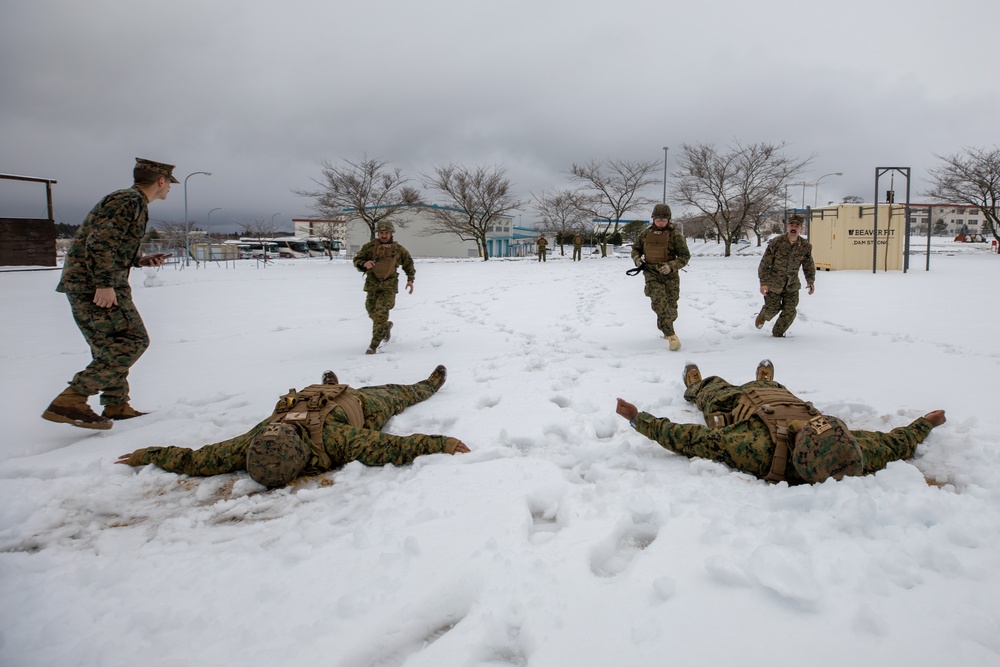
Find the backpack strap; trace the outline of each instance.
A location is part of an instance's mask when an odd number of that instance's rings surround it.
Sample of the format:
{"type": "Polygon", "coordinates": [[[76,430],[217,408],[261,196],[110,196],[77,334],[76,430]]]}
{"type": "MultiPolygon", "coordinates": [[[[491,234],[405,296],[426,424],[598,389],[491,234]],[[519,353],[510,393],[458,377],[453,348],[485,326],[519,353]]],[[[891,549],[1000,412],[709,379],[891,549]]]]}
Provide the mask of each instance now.
{"type": "Polygon", "coordinates": [[[753,387],[744,391],[732,412],[733,421],[743,421],[756,417],[767,427],[775,448],[770,469],[764,480],[775,483],[785,480],[788,460],[793,447],[789,443],[788,422],[794,420],[807,422],[821,413],[811,403],[803,401],[784,388],[770,387],[753,387]]]}
{"type": "Polygon", "coordinates": [[[269,421],[293,424],[299,426],[308,434],[314,445],[321,447],[323,428],[327,415],[339,406],[344,412],[350,425],[356,428],[364,427],[364,415],[360,401],[357,397],[347,393],[348,385],[337,385],[322,384],[309,386],[297,392],[294,388],[280,398],[269,421]]]}

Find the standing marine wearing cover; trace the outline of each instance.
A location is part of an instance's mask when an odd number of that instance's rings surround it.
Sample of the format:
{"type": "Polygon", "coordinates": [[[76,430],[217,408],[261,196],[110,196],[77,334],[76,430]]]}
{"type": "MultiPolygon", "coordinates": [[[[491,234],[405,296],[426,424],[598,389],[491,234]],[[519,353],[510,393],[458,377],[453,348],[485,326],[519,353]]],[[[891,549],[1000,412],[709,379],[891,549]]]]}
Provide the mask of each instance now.
{"type": "Polygon", "coordinates": [[[373,323],[371,343],[365,354],[375,354],[381,342],[390,340],[393,323],[388,318],[391,310],[395,305],[395,298],[399,290],[397,267],[401,267],[407,278],[405,288],[412,295],[415,275],[414,264],[410,253],[393,239],[394,227],[391,222],[384,220],[376,224],[376,239],[364,245],[355,256],[353,262],[358,271],[365,273],[364,290],[367,294],[365,305],[367,312],[373,323]]]}
{"type": "Polygon", "coordinates": [[[675,333],[673,323],[677,319],[680,281],[679,270],[686,266],[690,259],[690,253],[682,234],[671,221],[671,211],[669,206],[661,203],[653,207],[652,224],[641,232],[634,244],[631,256],[637,268],[641,266],[645,281],[645,295],[651,299],[651,306],[657,317],[657,326],[669,344],[669,350],[674,351],[680,350],[681,344],[675,333]]]}
{"type": "Polygon", "coordinates": [[[809,295],[813,295],[816,271],[810,242],[801,237],[803,221],[799,215],[792,215],[787,224],[787,233],[770,240],[758,268],[760,291],[764,298],[764,306],[755,318],[755,327],[760,330],[767,321],[780,314],[772,330],[773,337],[782,337],[795,319],[801,286],[798,275],[800,265],[804,274],[809,295]]]}
{"type": "Polygon", "coordinates": [[[133,173],[134,186],[108,194],[92,209],[77,232],[67,252],[61,279],[55,290],[66,294],[76,323],[91,350],[92,362],[69,381],[69,387],[54,399],[42,415],[47,420],[92,429],[110,429],[113,420],[128,419],[145,414],[130,407],[128,372],[149,345],[148,334],[132,299],[129,277],[130,267],[162,266],[165,254],[141,255],[140,247],[148,221],[148,203],[167,198],[171,184],[179,182],[173,177],[173,165],[137,158],[133,173]],[[88,405],[88,397],[99,393],[104,410],[102,415],[97,415],[88,405]]]}

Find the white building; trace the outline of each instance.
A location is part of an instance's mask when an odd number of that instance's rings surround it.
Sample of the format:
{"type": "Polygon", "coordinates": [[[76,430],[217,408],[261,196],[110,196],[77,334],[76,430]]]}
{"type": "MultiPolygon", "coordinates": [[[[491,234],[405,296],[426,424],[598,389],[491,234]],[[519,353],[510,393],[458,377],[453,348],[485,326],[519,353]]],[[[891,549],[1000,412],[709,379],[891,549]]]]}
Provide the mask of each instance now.
{"type": "Polygon", "coordinates": [[[912,234],[923,235],[927,234],[927,222],[929,217],[932,225],[932,234],[936,234],[936,228],[939,221],[944,223],[944,235],[954,237],[961,233],[972,234],[980,234],[986,231],[985,218],[977,207],[967,205],[945,204],[910,204],[910,230],[912,234]]]}
{"type": "MultiPolygon", "coordinates": [[[[417,204],[402,208],[391,219],[395,228],[394,239],[406,248],[413,257],[474,258],[481,257],[475,241],[465,241],[452,234],[430,234],[429,230],[433,228],[434,220],[432,214],[433,209],[447,208],[434,205],[417,204]]],[[[513,215],[497,216],[487,236],[487,242],[491,257],[495,255],[494,247],[501,251],[495,256],[503,256],[504,245],[503,241],[514,239],[513,215]]],[[[363,245],[371,240],[371,234],[368,226],[362,221],[356,219],[346,223],[346,242],[345,247],[349,257],[358,252],[363,245]]]]}

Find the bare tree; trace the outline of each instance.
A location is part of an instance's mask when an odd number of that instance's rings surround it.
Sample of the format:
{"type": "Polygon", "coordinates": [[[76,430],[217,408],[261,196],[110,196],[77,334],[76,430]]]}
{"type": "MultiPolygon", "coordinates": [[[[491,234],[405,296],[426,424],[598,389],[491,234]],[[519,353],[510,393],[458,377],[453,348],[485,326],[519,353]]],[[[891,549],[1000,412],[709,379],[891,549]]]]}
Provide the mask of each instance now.
{"type": "Polygon", "coordinates": [[[602,257],[607,257],[607,237],[618,233],[620,221],[628,211],[650,206],[655,200],[642,196],[640,192],[647,186],[662,182],[656,176],[663,163],[658,161],[607,160],[603,161],[591,160],[583,164],[573,164],[569,172],[570,179],[581,186],[585,196],[581,202],[582,210],[591,217],[605,221],[598,234],[601,240],[602,257]]]}
{"type": "Polygon", "coordinates": [[[755,207],[751,209],[747,218],[747,228],[754,233],[758,248],[762,245],[763,237],[772,233],[776,228],[781,229],[781,216],[776,214],[776,209],[769,207],[765,208],[755,207]]]}
{"type": "Polygon", "coordinates": [[[711,238],[719,242],[714,223],[704,214],[699,213],[681,216],[677,221],[681,229],[683,229],[686,236],[690,238],[699,239],[707,243],[711,238]]]}
{"type": "Polygon", "coordinates": [[[263,261],[265,268],[269,257],[266,242],[275,236],[274,228],[271,222],[263,219],[255,219],[251,221],[239,223],[240,236],[243,238],[249,238],[254,240],[262,246],[261,254],[257,261],[263,261]]]}
{"type": "MultiPolygon", "coordinates": [[[[160,247],[169,248],[176,256],[183,257],[185,253],[185,249],[190,245],[190,239],[193,232],[198,232],[201,237],[201,233],[194,222],[179,222],[158,220],[153,223],[154,230],[158,230],[160,238],[160,247]]],[[[194,259],[193,255],[190,259],[194,259]]]]}
{"type": "Polygon", "coordinates": [[[347,216],[349,221],[360,220],[366,224],[370,233],[370,239],[374,239],[376,226],[381,220],[391,220],[403,208],[420,202],[419,191],[408,185],[409,179],[403,175],[400,168],[389,168],[389,161],[364,156],[358,161],[343,159],[343,165],[335,165],[328,161],[321,162],[323,181],[312,179],[321,188],[317,190],[292,190],[295,194],[316,199],[311,208],[325,218],[338,219],[347,216]]]}
{"type": "Polygon", "coordinates": [[[972,147],[966,148],[961,152],[946,156],[934,155],[945,163],[941,167],[929,171],[933,179],[930,190],[925,195],[950,203],[974,206],[983,213],[989,233],[1000,243],[1000,168],[1000,148],[994,146],[991,150],[972,147]]]}
{"type": "Polygon", "coordinates": [[[444,206],[430,209],[433,222],[424,233],[429,235],[436,234],[451,234],[465,241],[474,241],[484,262],[489,259],[487,237],[495,223],[510,212],[523,207],[526,203],[518,198],[511,192],[511,183],[506,175],[506,169],[497,165],[489,167],[480,166],[470,169],[453,164],[433,167],[433,173],[422,175],[424,186],[442,196],[446,202],[444,206]]]}
{"type": "Polygon", "coordinates": [[[843,197],[842,204],[861,204],[864,202],[864,198],[860,196],[854,195],[850,195],[843,197]]]}
{"type": "Polygon", "coordinates": [[[339,247],[339,243],[346,241],[342,236],[341,227],[347,223],[332,221],[317,221],[312,224],[312,234],[317,237],[323,239],[325,248],[324,252],[332,262],[335,247],[339,247]]]}
{"type": "Polygon", "coordinates": [[[544,192],[540,195],[532,195],[534,201],[533,205],[541,221],[541,229],[553,233],[560,248],[560,254],[564,256],[564,245],[568,237],[586,231],[586,223],[589,216],[583,208],[584,195],[578,190],[555,190],[544,192]]]}
{"type": "Polygon", "coordinates": [[[717,233],[725,244],[725,256],[731,256],[731,246],[751,224],[751,218],[759,212],[780,208],[786,183],[811,162],[812,156],[806,159],[795,159],[782,154],[786,144],[761,143],[744,146],[737,141],[722,152],[713,144],[683,145],[674,194],[678,202],[696,208],[713,221],[717,233]]]}

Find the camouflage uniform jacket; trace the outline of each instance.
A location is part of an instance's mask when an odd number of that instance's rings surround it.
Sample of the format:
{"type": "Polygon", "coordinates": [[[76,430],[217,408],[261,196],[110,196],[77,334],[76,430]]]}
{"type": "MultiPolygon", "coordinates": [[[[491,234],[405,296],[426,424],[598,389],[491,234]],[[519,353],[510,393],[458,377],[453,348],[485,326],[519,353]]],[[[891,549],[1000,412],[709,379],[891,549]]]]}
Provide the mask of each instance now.
{"type": "MultiPolygon", "coordinates": [[[[338,407],[327,416],[323,432],[323,442],[318,445],[303,435],[310,448],[310,459],[302,475],[312,475],[338,468],[354,460],[369,466],[402,465],[411,462],[419,455],[445,452],[452,454],[458,441],[447,442],[446,436],[415,434],[408,436],[395,436],[370,428],[356,428],[349,425],[346,414],[338,407]]],[[[196,476],[206,476],[228,473],[246,469],[246,453],[251,440],[266,428],[266,420],[258,424],[245,434],[195,450],[174,446],[145,448],[134,451],[128,459],[128,465],[135,466],[152,464],[166,471],[196,476]]],[[[347,392],[361,400],[363,411],[368,415],[366,395],[362,392],[348,387],[347,392]]]]}
{"type": "MultiPolygon", "coordinates": [[[[766,425],[756,417],[718,429],[694,424],[678,424],[664,418],[657,418],[646,412],[640,412],[636,418],[636,430],[669,450],[682,455],[713,460],[763,479],[769,472],[775,448],[766,425]]],[[[856,430],[850,431],[857,439],[862,452],[864,474],[874,473],[884,468],[889,462],[911,458],[918,444],[925,439],[933,427],[927,419],[920,417],[907,426],[897,427],[888,433],[856,430]]],[[[788,484],[803,483],[790,464],[786,470],[788,484]]]]}
{"type": "MultiPolygon", "coordinates": [[[[373,271],[365,269],[364,265],[367,261],[375,259],[375,248],[382,242],[376,239],[364,245],[355,256],[353,262],[359,272],[367,273],[363,290],[367,292],[375,291],[390,290],[394,293],[398,293],[398,273],[394,272],[384,280],[379,280],[373,271]]],[[[401,245],[397,243],[397,253],[396,257],[397,265],[402,268],[407,277],[407,282],[413,282],[415,275],[415,267],[410,253],[401,245]]]]}
{"type": "MultiPolygon", "coordinates": [[[[671,258],[667,263],[673,269],[667,276],[654,271],[643,271],[646,281],[658,280],[663,282],[678,279],[678,271],[687,265],[690,259],[690,253],[683,235],[671,222],[668,228],[670,236],[667,247],[668,253],[671,258]]],[[[647,237],[654,229],[654,225],[650,225],[640,233],[633,245],[631,256],[634,262],[644,261],[645,257],[644,244],[647,237]]]]}
{"type": "Polygon", "coordinates": [[[139,266],[138,261],[141,256],[140,246],[148,221],[148,201],[145,194],[136,186],[117,191],[103,198],[90,212],[76,234],[66,255],[61,279],[56,289],[58,292],[91,294],[98,288],[114,287],[118,290],[129,291],[129,272],[131,266],[139,266]]]}
{"type": "Polygon", "coordinates": [[[810,243],[800,236],[794,244],[788,241],[787,233],[771,240],[768,244],[758,268],[760,285],[776,291],[797,290],[801,288],[798,276],[799,266],[803,269],[807,285],[814,285],[816,271],[810,243]]]}

